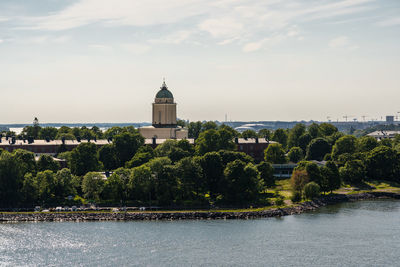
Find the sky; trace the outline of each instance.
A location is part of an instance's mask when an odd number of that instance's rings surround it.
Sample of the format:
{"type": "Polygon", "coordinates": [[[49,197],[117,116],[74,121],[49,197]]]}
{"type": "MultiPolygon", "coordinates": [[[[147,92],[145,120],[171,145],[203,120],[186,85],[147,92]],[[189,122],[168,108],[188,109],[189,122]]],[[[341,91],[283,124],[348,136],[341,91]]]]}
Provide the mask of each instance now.
{"type": "Polygon", "coordinates": [[[400,62],[400,1],[394,0],[154,0],[0,0],[0,86],[1,102],[0,123],[29,123],[37,116],[41,122],[91,123],[98,122],[151,122],[151,105],[164,77],[178,104],[178,117],[187,120],[224,120],[241,121],[280,120],[344,120],[343,116],[360,120],[379,119],[383,116],[400,114],[400,62]]]}

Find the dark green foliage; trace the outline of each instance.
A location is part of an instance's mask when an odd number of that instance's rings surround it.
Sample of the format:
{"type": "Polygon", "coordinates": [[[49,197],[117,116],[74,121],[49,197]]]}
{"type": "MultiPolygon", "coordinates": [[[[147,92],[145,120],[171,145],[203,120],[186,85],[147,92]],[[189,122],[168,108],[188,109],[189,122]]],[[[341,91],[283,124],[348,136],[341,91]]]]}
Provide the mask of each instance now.
{"type": "Polygon", "coordinates": [[[286,148],[287,144],[287,140],[288,138],[287,132],[283,129],[278,129],[274,131],[272,138],[272,140],[277,142],[281,144],[283,148],[286,148]]]}
{"type": "Polygon", "coordinates": [[[311,160],[313,160],[322,161],[325,155],[331,152],[331,147],[327,141],[323,138],[316,138],[311,141],[307,148],[306,159],[311,160]]]}
{"type": "Polygon", "coordinates": [[[179,141],[171,139],[166,141],[162,144],[158,146],[157,147],[154,151],[154,154],[158,157],[168,157],[174,162],[176,162],[183,158],[188,157],[193,155],[194,151],[194,150],[191,144],[186,140],[179,140],[179,141]]]}
{"type": "Polygon", "coordinates": [[[197,139],[201,131],[202,127],[202,123],[199,121],[195,122],[190,122],[188,126],[188,137],[191,138],[197,139]]]}
{"type": "Polygon", "coordinates": [[[391,148],[393,145],[393,143],[391,139],[385,138],[387,139],[383,139],[379,142],[379,146],[385,146],[391,148]]]}
{"type": "Polygon", "coordinates": [[[310,200],[314,198],[319,196],[320,192],[320,187],[317,183],[313,182],[310,182],[304,186],[304,196],[306,199],[310,199],[310,200]]]}
{"type": "Polygon", "coordinates": [[[235,161],[228,163],[224,171],[224,175],[226,180],[226,184],[227,186],[224,195],[225,201],[228,201],[230,203],[245,203],[256,200],[262,188],[262,181],[260,180],[258,172],[255,166],[251,163],[247,165],[243,162],[239,160],[235,160],[235,161]]]}
{"type": "Polygon", "coordinates": [[[292,202],[296,203],[301,201],[302,197],[302,193],[298,191],[294,191],[292,194],[291,199],[292,202]]]}
{"type": "Polygon", "coordinates": [[[319,126],[319,132],[320,132],[322,136],[331,136],[339,131],[338,130],[336,127],[329,123],[321,123],[319,126]]]}
{"type": "Polygon", "coordinates": [[[313,139],[311,135],[309,133],[305,133],[299,137],[298,142],[299,147],[304,151],[306,151],[307,148],[309,144],[312,140],[313,139]]]}
{"type": "Polygon", "coordinates": [[[88,172],[84,177],[82,183],[82,190],[84,194],[85,199],[87,199],[90,201],[98,202],[102,193],[104,188],[105,182],[102,175],[96,172],[88,172]]]}
{"type": "Polygon", "coordinates": [[[300,147],[292,147],[289,151],[288,153],[288,157],[290,162],[296,163],[301,160],[302,160],[304,156],[303,151],[300,147]]]}
{"type": "Polygon", "coordinates": [[[331,192],[336,189],[339,189],[341,185],[341,179],[338,168],[337,168],[336,164],[332,161],[328,161],[325,166],[321,167],[320,169],[322,177],[323,182],[321,188],[323,192],[326,192],[331,191],[331,192]]]}
{"type": "Polygon", "coordinates": [[[320,134],[319,125],[315,123],[313,123],[309,126],[308,127],[308,132],[312,138],[313,139],[314,139],[320,136],[320,134]]]}
{"type": "Polygon", "coordinates": [[[70,157],[70,163],[69,163],[72,173],[76,175],[84,175],[89,172],[93,171],[97,171],[101,168],[97,156],[97,149],[95,144],[91,143],[81,143],[71,152],[70,157]]]}
{"type": "Polygon", "coordinates": [[[195,150],[198,155],[203,155],[208,152],[223,150],[232,150],[235,148],[235,144],[233,142],[233,136],[232,132],[226,129],[221,129],[217,130],[211,129],[212,130],[207,130],[201,133],[197,141],[196,140],[196,145],[195,150]]]}
{"type": "Polygon", "coordinates": [[[297,146],[298,148],[299,146],[299,138],[306,132],[306,128],[304,124],[297,124],[289,131],[288,140],[288,146],[289,148],[297,146]]]}
{"type": "Polygon", "coordinates": [[[378,146],[378,144],[377,140],[373,137],[367,136],[363,136],[365,137],[360,137],[357,141],[357,150],[360,152],[366,152],[370,151],[376,147],[378,146]]]}
{"type": "Polygon", "coordinates": [[[102,192],[102,196],[106,199],[111,200],[115,203],[117,203],[120,201],[124,202],[127,200],[129,192],[128,191],[128,185],[131,175],[131,171],[128,169],[120,168],[116,170],[115,170],[113,174],[108,178],[104,185],[104,188],[102,192]]]}
{"type": "Polygon", "coordinates": [[[215,197],[222,192],[223,185],[223,181],[224,177],[223,176],[224,166],[220,154],[216,152],[209,152],[204,155],[200,160],[200,164],[202,168],[203,172],[203,176],[208,190],[211,197],[215,197]]]}
{"type": "Polygon", "coordinates": [[[285,155],[285,152],[281,144],[277,143],[272,143],[274,144],[270,144],[264,152],[264,157],[265,161],[269,162],[273,164],[282,164],[287,162],[287,159],[285,155]]]}
{"type": "Polygon", "coordinates": [[[356,141],[357,141],[355,137],[350,135],[345,135],[347,136],[340,137],[335,143],[335,144],[332,149],[332,158],[336,160],[338,159],[341,154],[348,153],[352,154],[353,153],[356,151],[356,141]]]}
{"type": "Polygon", "coordinates": [[[242,135],[241,133],[242,138],[254,138],[258,137],[257,133],[255,131],[251,130],[244,130],[246,131],[242,132],[242,135]]]}
{"type": "Polygon", "coordinates": [[[58,162],[54,161],[54,160],[51,156],[47,155],[41,155],[37,163],[37,170],[38,172],[43,171],[50,170],[54,172],[56,172],[59,170],[60,166],[58,162]]]}
{"type": "Polygon", "coordinates": [[[134,156],[137,151],[144,143],[144,138],[138,133],[124,132],[115,136],[114,135],[113,144],[114,145],[118,158],[119,164],[122,166],[134,156]]]}
{"type": "Polygon", "coordinates": [[[52,127],[45,127],[40,129],[38,138],[44,140],[48,139],[52,140],[56,139],[57,133],[58,135],[58,130],[56,128],[52,127]]]}
{"type": "Polygon", "coordinates": [[[309,182],[309,178],[307,172],[304,170],[297,170],[295,169],[292,174],[291,179],[290,181],[293,192],[299,192],[301,195],[305,185],[309,182]]]}
{"type": "Polygon", "coordinates": [[[126,167],[128,168],[132,168],[140,166],[148,162],[152,159],[154,158],[154,153],[153,149],[149,146],[141,146],[135,155],[131,160],[126,163],[126,167]]]}
{"type": "Polygon", "coordinates": [[[98,152],[98,157],[100,161],[101,161],[103,165],[105,170],[108,171],[115,169],[119,166],[118,158],[117,156],[117,152],[114,145],[110,144],[108,144],[101,147],[98,152]]]}
{"type": "Polygon", "coordinates": [[[368,153],[366,161],[367,172],[369,179],[378,179],[389,180],[400,181],[400,154],[395,150],[386,146],[378,146],[368,153]]]}
{"type": "Polygon", "coordinates": [[[256,166],[260,174],[260,178],[262,179],[264,184],[266,187],[270,187],[275,185],[275,178],[273,174],[274,172],[274,170],[271,163],[263,161],[257,165],[256,166]]]}
{"type": "Polygon", "coordinates": [[[36,167],[37,169],[34,153],[22,149],[18,149],[14,151],[13,150],[12,157],[16,162],[17,163],[21,173],[23,175],[27,173],[31,173],[36,174],[36,167]]]}
{"type": "Polygon", "coordinates": [[[339,172],[342,180],[348,183],[352,184],[356,184],[361,182],[365,179],[366,175],[366,170],[364,165],[362,161],[358,160],[349,160],[351,161],[347,161],[345,165],[339,169],[339,172]]]}
{"type": "Polygon", "coordinates": [[[0,156],[0,207],[11,207],[16,204],[19,200],[20,190],[22,186],[24,177],[24,170],[19,167],[18,161],[14,159],[12,155],[8,151],[3,151],[0,156]]]}
{"type": "Polygon", "coordinates": [[[228,163],[238,159],[246,163],[246,164],[252,162],[253,162],[253,158],[245,153],[241,152],[226,150],[221,150],[217,152],[220,156],[222,160],[223,165],[226,166],[228,163]]]}
{"type": "Polygon", "coordinates": [[[258,131],[258,136],[261,138],[266,138],[267,140],[271,140],[272,134],[270,130],[268,129],[262,129],[258,131]]]}

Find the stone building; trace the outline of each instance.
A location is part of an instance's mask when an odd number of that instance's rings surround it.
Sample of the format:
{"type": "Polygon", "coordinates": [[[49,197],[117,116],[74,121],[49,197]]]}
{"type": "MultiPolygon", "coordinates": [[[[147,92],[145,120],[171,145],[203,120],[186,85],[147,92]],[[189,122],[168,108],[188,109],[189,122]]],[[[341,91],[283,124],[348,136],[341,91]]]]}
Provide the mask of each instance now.
{"type": "Polygon", "coordinates": [[[152,105],[152,126],[143,127],[139,128],[140,134],[145,138],[170,139],[181,139],[188,138],[188,131],[185,129],[177,125],[177,105],[174,101],[173,94],[169,91],[165,81],[164,81],[160,89],[156,95],[154,102],[152,105]]]}

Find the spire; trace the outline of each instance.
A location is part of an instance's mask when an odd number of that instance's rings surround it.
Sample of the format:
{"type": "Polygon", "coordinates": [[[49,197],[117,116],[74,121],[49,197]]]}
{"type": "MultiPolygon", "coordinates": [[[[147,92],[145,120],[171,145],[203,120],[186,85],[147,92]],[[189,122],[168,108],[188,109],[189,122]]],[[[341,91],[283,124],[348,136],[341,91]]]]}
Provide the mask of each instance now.
{"type": "Polygon", "coordinates": [[[163,78],[163,83],[160,89],[164,90],[168,89],[168,88],[165,82],[165,78],[163,78]]]}

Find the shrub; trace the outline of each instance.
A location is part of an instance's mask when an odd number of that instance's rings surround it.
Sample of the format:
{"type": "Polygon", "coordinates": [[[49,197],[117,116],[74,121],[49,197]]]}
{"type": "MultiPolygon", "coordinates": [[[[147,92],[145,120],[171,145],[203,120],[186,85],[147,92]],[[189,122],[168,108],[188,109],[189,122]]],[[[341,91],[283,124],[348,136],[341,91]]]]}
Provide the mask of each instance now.
{"type": "Polygon", "coordinates": [[[313,182],[310,182],[304,186],[304,197],[307,199],[312,199],[318,196],[319,196],[320,192],[320,187],[317,183],[313,182]]]}
{"type": "Polygon", "coordinates": [[[294,202],[300,202],[302,198],[302,195],[300,191],[294,191],[291,197],[291,201],[294,202]]]}

